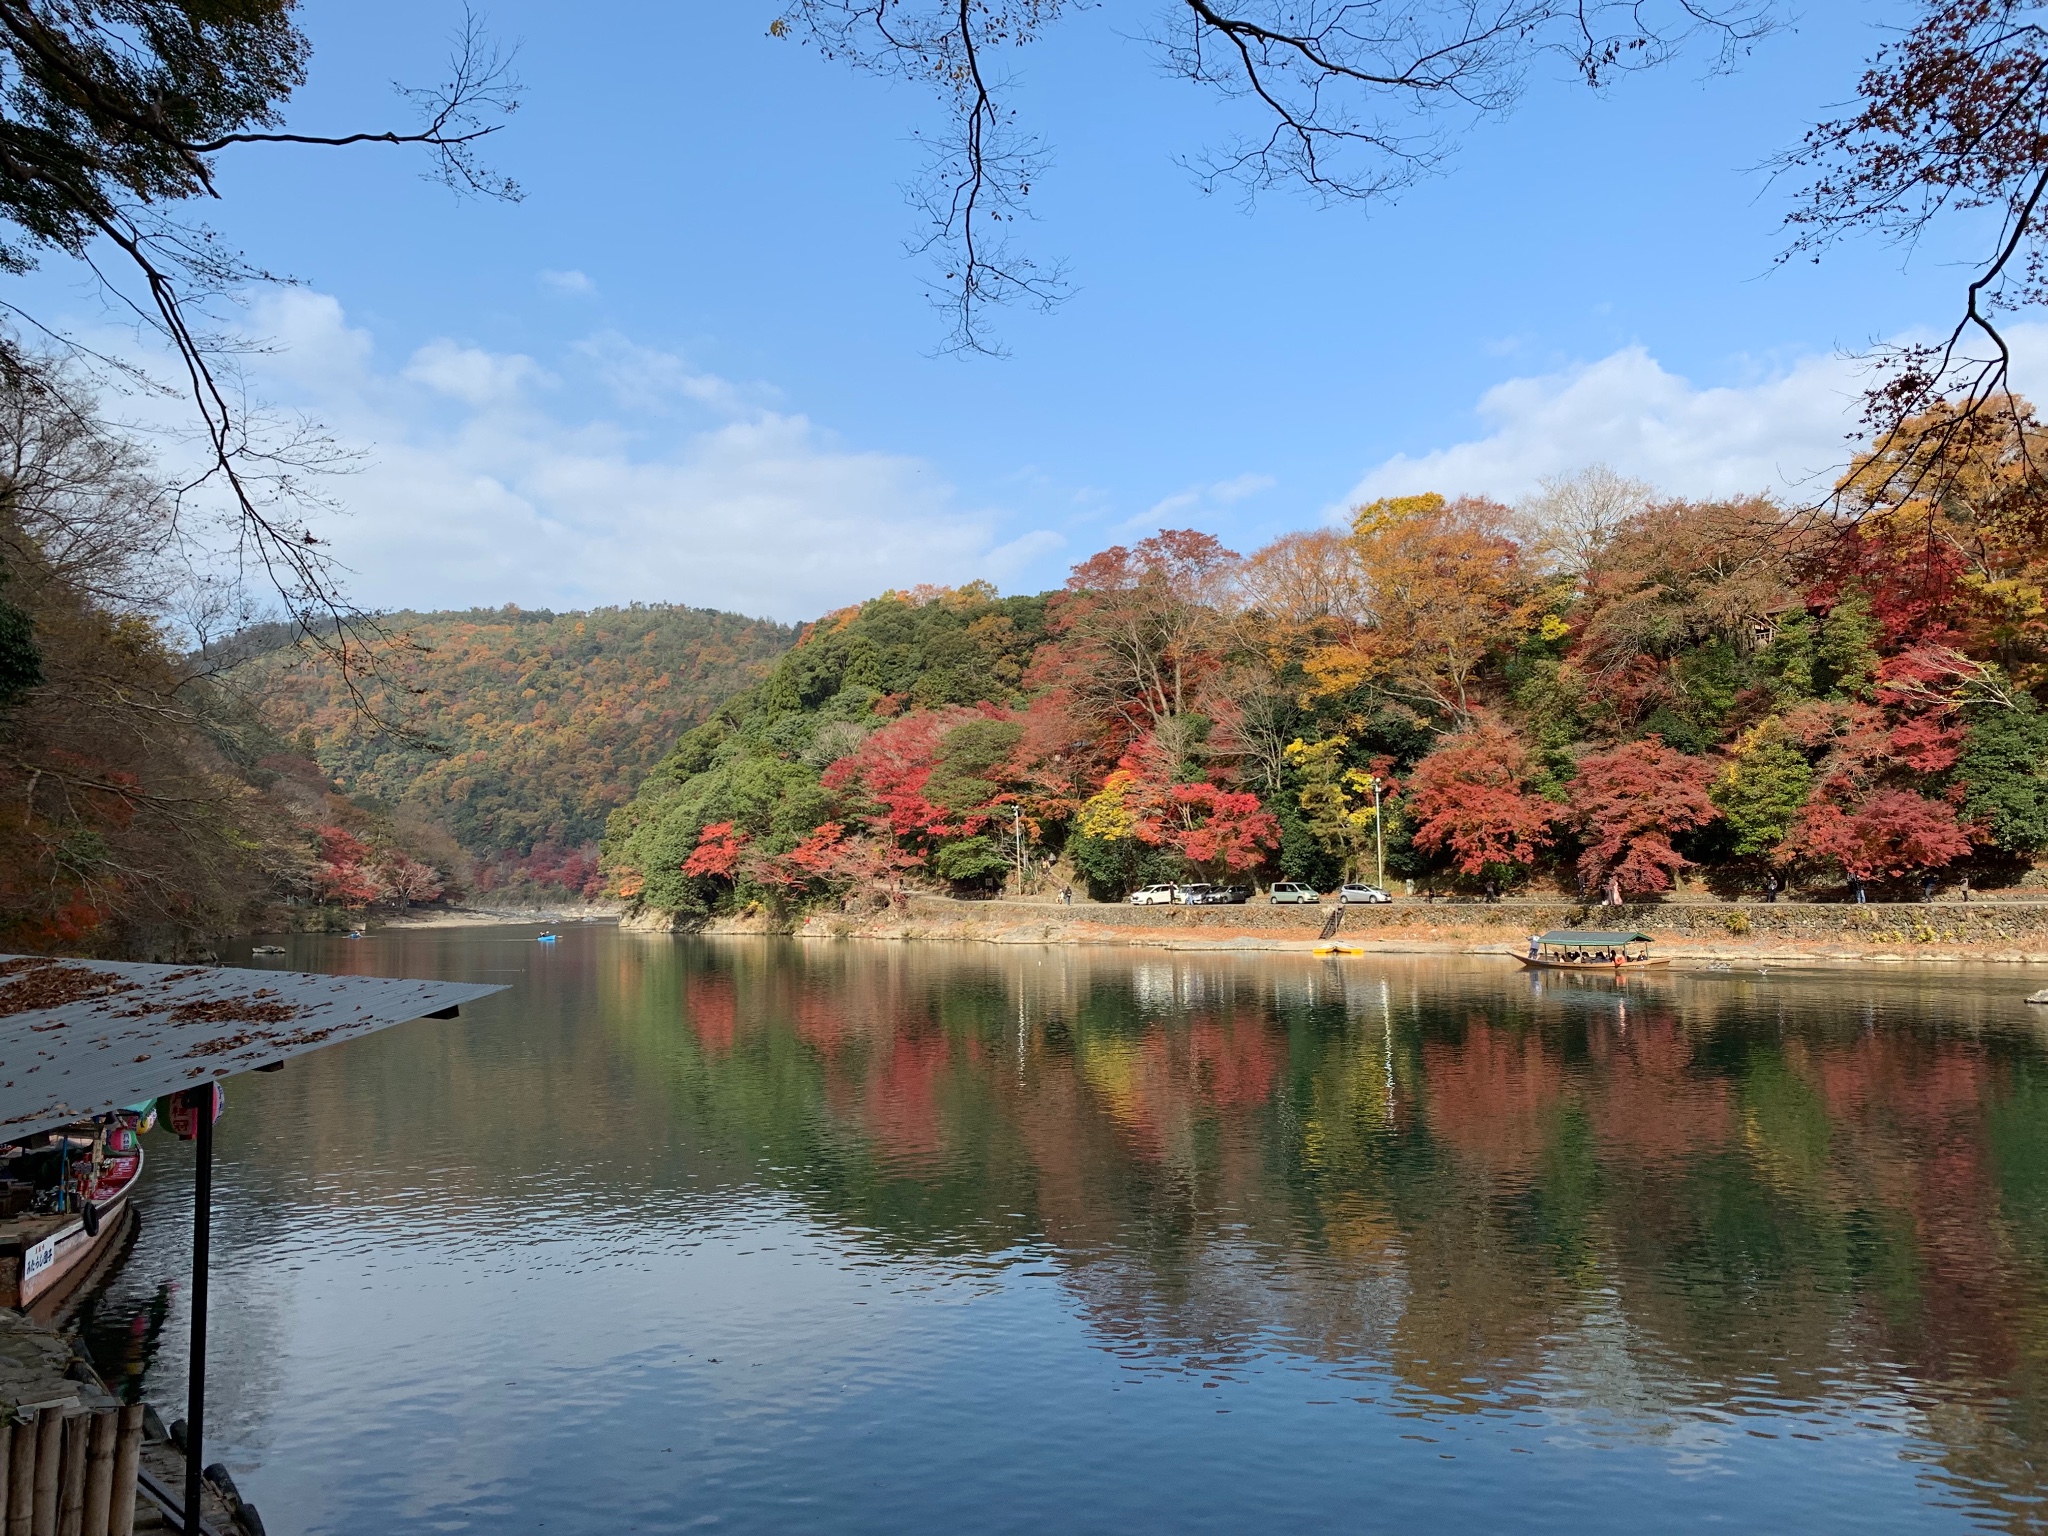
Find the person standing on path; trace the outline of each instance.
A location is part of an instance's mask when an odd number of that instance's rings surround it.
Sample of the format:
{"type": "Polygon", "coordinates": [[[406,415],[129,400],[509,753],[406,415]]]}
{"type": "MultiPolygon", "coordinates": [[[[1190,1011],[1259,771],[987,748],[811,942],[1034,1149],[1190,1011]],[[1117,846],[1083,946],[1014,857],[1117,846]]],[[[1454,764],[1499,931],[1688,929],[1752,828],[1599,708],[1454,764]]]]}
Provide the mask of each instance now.
{"type": "Polygon", "coordinates": [[[1073,901],[1073,891],[1070,883],[1062,886],[1061,897],[1063,905],[1070,908],[1073,901]]]}

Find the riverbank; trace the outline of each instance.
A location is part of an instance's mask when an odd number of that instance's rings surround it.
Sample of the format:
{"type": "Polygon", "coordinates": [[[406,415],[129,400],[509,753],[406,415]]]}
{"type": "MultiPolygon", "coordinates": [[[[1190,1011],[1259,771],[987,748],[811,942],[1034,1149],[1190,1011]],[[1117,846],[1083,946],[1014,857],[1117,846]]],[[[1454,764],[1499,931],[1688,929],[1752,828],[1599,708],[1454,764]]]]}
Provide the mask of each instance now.
{"type": "Polygon", "coordinates": [[[514,908],[479,908],[473,907],[420,909],[372,920],[372,929],[432,929],[617,920],[623,913],[622,904],[597,902],[555,907],[514,908]]]}
{"type": "MultiPolygon", "coordinates": [[[[1652,935],[1670,958],[1757,959],[1776,963],[1948,959],[2048,964],[2048,902],[1992,901],[1881,905],[1680,902],[1591,909],[1564,902],[1440,903],[1400,901],[1390,905],[1344,907],[1339,939],[1345,946],[1390,953],[1515,953],[1526,946],[1528,935],[1559,927],[1635,928],[1652,935]]],[[[1030,899],[970,901],[913,893],[885,908],[778,915],[765,912],[713,919],[698,930],[715,934],[780,934],[816,939],[939,940],[1023,944],[1090,944],[1182,950],[1301,950],[1315,947],[1334,906],[1143,907],[1030,899]]],[[[665,913],[628,913],[620,925],[630,931],[668,932],[680,926],[665,913]]]]}

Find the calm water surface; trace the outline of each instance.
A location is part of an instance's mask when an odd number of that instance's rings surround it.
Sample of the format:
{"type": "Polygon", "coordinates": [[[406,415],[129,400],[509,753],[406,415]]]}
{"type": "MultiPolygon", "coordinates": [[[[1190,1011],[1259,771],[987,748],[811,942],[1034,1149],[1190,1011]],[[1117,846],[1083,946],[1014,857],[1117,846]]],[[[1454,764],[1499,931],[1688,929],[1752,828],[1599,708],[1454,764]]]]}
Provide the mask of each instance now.
{"type": "MultiPolygon", "coordinates": [[[[677,940],[580,927],[550,948],[518,928],[294,941],[289,967],[514,982],[454,1023],[417,1023],[234,1083],[220,1135],[211,1442],[275,1532],[1018,1532],[1323,1530],[2028,1530],[2048,1519],[2048,1061],[2010,969],[1535,978],[1494,959],[1124,955],[1121,951],[677,940]]],[[[153,1135],[141,1243],[92,1323],[97,1354],[143,1368],[154,1401],[181,1405],[189,1154],[153,1135]]]]}

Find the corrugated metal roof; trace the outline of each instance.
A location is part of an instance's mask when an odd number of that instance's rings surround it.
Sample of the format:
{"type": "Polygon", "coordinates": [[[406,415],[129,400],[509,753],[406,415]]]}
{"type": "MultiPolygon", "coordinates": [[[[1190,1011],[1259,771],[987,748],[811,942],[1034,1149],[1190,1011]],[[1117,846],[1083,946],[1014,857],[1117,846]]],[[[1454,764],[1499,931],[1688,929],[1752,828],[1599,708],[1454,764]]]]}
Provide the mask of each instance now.
{"type": "Polygon", "coordinates": [[[367,1034],[505,989],[498,985],[8,956],[0,956],[0,1141],[7,1141],[367,1034]]]}

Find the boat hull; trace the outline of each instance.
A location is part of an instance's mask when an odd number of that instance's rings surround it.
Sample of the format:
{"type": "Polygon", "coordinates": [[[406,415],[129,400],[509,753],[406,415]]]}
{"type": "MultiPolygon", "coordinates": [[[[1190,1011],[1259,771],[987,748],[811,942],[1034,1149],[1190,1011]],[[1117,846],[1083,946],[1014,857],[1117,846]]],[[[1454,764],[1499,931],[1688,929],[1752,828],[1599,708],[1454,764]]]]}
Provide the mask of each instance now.
{"type": "Polygon", "coordinates": [[[128,1198],[140,1177],[143,1159],[138,1150],[130,1175],[111,1191],[102,1185],[95,1200],[97,1232],[87,1232],[82,1213],[33,1221],[7,1223],[17,1230],[0,1242],[0,1305],[28,1311],[61,1299],[93,1270],[99,1258],[126,1236],[130,1215],[128,1198]]]}
{"type": "Polygon", "coordinates": [[[1516,955],[1518,962],[1528,969],[1553,970],[1578,974],[1609,974],[1654,968],[1669,965],[1668,957],[1653,957],[1645,959],[1619,962],[1571,962],[1516,955]]]}

